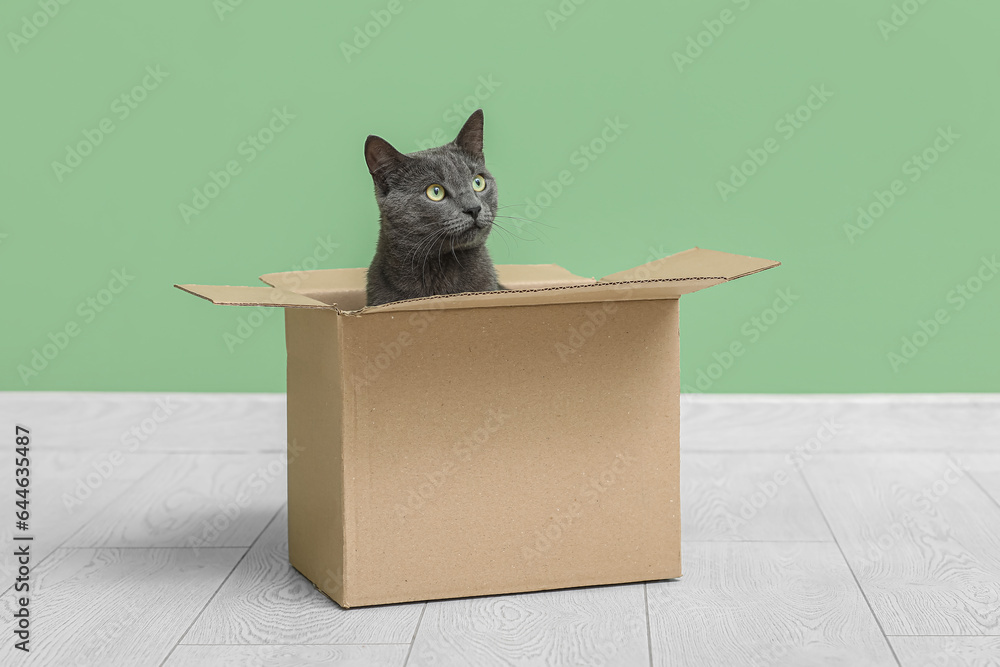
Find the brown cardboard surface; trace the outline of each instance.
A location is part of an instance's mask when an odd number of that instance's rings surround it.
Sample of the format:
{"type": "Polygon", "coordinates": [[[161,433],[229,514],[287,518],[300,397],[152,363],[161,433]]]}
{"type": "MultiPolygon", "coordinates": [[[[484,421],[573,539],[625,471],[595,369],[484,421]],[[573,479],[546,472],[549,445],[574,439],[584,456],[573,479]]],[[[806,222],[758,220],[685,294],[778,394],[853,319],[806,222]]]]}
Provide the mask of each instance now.
{"type": "Polygon", "coordinates": [[[297,293],[272,287],[254,286],[219,286],[205,285],[179,284],[175,286],[187,292],[203,298],[217,305],[266,306],[282,307],[329,308],[327,304],[297,293]]]}
{"type": "Polygon", "coordinates": [[[333,310],[293,309],[286,311],[287,384],[288,500],[289,558],[292,564],[318,587],[336,600],[342,595],[343,558],[345,553],[344,527],[344,469],[342,429],[343,408],[342,361],[339,329],[342,319],[333,310]]]}
{"type": "MultiPolygon", "coordinates": [[[[352,269],[334,269],[273,273],[261,275],[260,279],[267,284],[281,287],[288,290],[305,294],[312,292],[343,292],[364,291],[367,269],[354,268],[352,269]]],[[[527,289],[557,285],[594,283],[595,279],[578,276],[555,264],[542,264],[540,265],[497,265],[496,270],[501,283],[514,289],[527,289]]]]}
{"type": "Polygon", "coordinates": [[[286,345],[288,358],[289,554],[291,564],[344,607],[662,579],[680,576],[678,296],[778,265],[769,260],[694,249],[594,281],[553,265],[497,266],[507,291],[430,297],[364,308],[364,268],[266,274],[260,278],[273,287],[177,286],[218,304],[286,306],[286,345]]]}
{"type": "MultiPolygon", "coordinates": [[[[264,274],[259,278],[267,284],[301,294],[330,305],[336,304],[341,310],[352,312],[365,308],[366,297],[365,286],[367,269],[333,269],[264,274]]],[[[577,276],[557,265],[548,264],[544,265],[496,265],[499,282],[510,290],[527,290],[567,285],[594,284],[596,279],[577,276]]],[[[425,306],[421,305],[416,308],[408,307],[409,310],[419,310],[425,306]]],[[[476,303],[490,303],[482,298],[476,303]]]]}
{"type": "Polygon", "coordinates": [[[780,265],[775,261],[699,248],[693,248],[670,256],[653,261],[641,266],[604,277],[600,282],[615,282],[637,280],[675,280],[698,277],[720,277],[728,281],[780,265]]]}
{"type": "MultiPolygon", "coordinates": [[[[670,578],[680,576],[678,345],[676,300],[611,303],[613,313],[593,304],[558,304],[527,308],[448,310],[409,318],[387,313],[374,317],[344,318],[344,480],[346,553],[343,597],[333,597],[347,606],[670,578]],[[386,350],[407,333],[411,341],[389,362],[386,350]],[[365,373],[365,364],[386,354],[386,368],[365,373]],[[572,330],[589,332],[593,325],[594,334],[574,341],[572,330]]],[[[319,544],[313,557],[323,558],[319,544]]]]}
{"type": "Polygon", "coordinates": [[[264,274],[260,279],[277,289],[283,301],[278,302],[262,288],[217,287],[198,285],[176,285],[180,288],[220,304],[235,305],[263,305],[297,307],[333,307],[352,315],[380,312],[457,309],[562,303],[592,303],[612,301],[670,299],[779,265],[775,261],[695,248],[627,270],[606,276],[599,281],[578,276],[556,265],[501,265],[496,268],[506,291],[431,296],[400,301],[369,308],[365,306],[365,269],[334,269],[264,274]],[[284,297],[285,292],[298,296],[284,297]]]}
{"type": "Polygon", "coordinates": [[[494,292],[466,293],[425,297],[394,302],[374,307],[366,307],[358,313],[364,315],[369,313],[480,308],[526,305],[542,305],[562,303],[595,303],[615,301],[669,299],[725,282],[726,278],[712,277],[711,278],[669,279],[607,283],[603,282],[494,292]]]}

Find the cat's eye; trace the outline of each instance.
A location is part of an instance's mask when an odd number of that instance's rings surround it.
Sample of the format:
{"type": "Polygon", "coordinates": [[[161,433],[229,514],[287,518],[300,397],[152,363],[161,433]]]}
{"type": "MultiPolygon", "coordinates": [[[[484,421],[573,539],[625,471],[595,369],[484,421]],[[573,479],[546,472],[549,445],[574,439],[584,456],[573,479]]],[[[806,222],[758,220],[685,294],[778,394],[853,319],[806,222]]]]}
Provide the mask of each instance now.
{"type": "Polygon", "coordinates": [[[426,194],[428,198],[435,202],[443,200],[445,196],[445,191],[442,185],[436,184],[432,184],[426,188],[426,194]]]}
{"type": "Polygon", "coordinates": [[[480,192],[486,188],[486,180],[484,176],[480,175],[476,175],[472,181],[474,191],[480,192]]]}

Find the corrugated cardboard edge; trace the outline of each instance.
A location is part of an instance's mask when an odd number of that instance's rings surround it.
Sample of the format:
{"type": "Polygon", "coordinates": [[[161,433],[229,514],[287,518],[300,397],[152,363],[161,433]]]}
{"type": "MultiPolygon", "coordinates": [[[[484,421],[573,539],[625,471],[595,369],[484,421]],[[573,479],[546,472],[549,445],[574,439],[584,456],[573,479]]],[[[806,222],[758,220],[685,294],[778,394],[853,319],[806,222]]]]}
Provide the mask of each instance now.
{"type": "Polygon", "coordinates": [[[296,308],[309,308],[333,310],[338,310],[336,306],[332,306],[304,295],[274,286],[245,286],[182,284],[174,284],[176,288],[209,301],[216,305],[254,306],[296,308]]]}
{"type": "MultiPolygon", "coordinates": [[[[531,289],[507,290],[500,292],[475,292],[447,295],[436,295],[404,300],[344,312],[348,315],[360,315],[369,313],[416,310],[413,306],[426,302],[441,302],[446,299],[452,305],[440,307],[461,307],[460,303],[487,299],[499,301],[496,305],[503,305],[504,295],[515,294],[542,294],[558,290],[591,291],[591,301],[610,300],[629,292],[633,286],[676,285],[676,289],[630,295],[638,299],[675,298],[688,293],[734,280],[781,265],[777,261],[695,247],[624,271],[612,274],[592,283],[558,285],[531,289]],[[699,273],[698,268],[708,269],[699,273]]],[[[520,299],[515,305],[533,305],[530,299],[520,299]]],[[[550,303],[541,297],[537,303],[550,303]]],[[[575,301],[587,301],[585,297],[575,301]]]]}
{"type": "MultiPolygon", "coordinates": [[[[435,295],[403,300],[376,306],[369,306],[351,311],[344,311],[345,315],[358,316],[370,313],[389,312],[420,309],[411,306],[425,302],[440,302],[459,303],[481,297],[490,297],[498,303],[492,305],[502,306],[508,304],[500,303],[505,295],[518,294],[539,294],[562,290],[585,291],[596,292],[595,297],[588,299],[579,299],[579,301],[605,301],[600,296],[611,296],[617,292],[628,292],[628,288],[634,285],[675,283],[701,281],[711,281],[702,287],[708,287],[727,282],[728,278],[721,276],[707,276],[705,277],[657,279],[612,282],[602,282],[544,287],[531,289],[507,290],[488,292],[469,292],[446,295],[435,295]]],[[[553,302],[541,298],[535,303],[526,299],[520,303],[511,305],[547,305],[553,302]]],[[[667,297],[649,295],[647,299],[666,298],[674,298],[679,295],[667,297]]],[[[460,308],[458,305],[450,307],[460,308]]]]}
{"type": "Polygon", "coordinates": [[[304,448],[288,465],[289,523],[289,559],[295,568],[334,601],[344,605],[346,601],[349,573],[345,538],[346,512],[344,444],[344,373],[342,319],[327,309],[327,315],[318,309],[298,309],[286,311],[286,348],[288,352],[288,432],[289,458],[294,454],[293,445],[298,444],[304,448]],[[327,386],[336,393],[331,402],[323,402],[327,392],[315,392],[316,386],[327,386]],[[339,572],[330,572],[330,560],[335,561],[334,570],[339,566],[339,572]],[[329,500],[323,500],[331,492],[336,494],[329,500]]]}
{"type": "MultiPolygon", "coordinates": [[[[778,266],[780,262],[696,247],[625,271],[609,275],[598,281],[577,276],[556,265],[530,265],[556,268],[567,278],[567,284],[522,289],[427,296],[347,311],[312,298],[303,293],[272,285],[283,281],[278,277],[290,276],[300,282],[299,271],[282,274],[264,274],[260,279],[272,287],[246,287],[191,285],[175,285],[181,289],[221,305],[253,305],[334,309],[341,315],[359,316],[370,313],[421,310],[529,305],[551,303],[547,294],[556,290],[571,291],[575,295],[566,301],[583,302],[673,298],[778,266]],[[258,297],[268,294],[268,290],[276,290],[282,299],[258,297]]],[[[332,269],[327,271],[356,276],[364,269],[332,269]]],[[[357,285],[349,288],[356,291],[357,285]]]]}

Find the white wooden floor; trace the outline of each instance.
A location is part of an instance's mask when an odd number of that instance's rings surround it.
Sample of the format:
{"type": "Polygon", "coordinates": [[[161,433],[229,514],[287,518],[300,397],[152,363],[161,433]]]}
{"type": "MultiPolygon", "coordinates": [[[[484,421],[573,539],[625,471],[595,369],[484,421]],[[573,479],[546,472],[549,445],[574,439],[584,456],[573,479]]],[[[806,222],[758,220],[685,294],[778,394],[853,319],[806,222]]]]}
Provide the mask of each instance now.
{"type": "Polygon", "coordinates": [[[16,422],[31,427],[33,439],[31,507],[33,544],[32,652],[13,650],[13,454],[2,456],[0,531],[0,587],[4,587],[0,665],[211,665],[457,665],[794,665],[1000,665],[1000,396],[685,396],[683,403],[683,492],[684,578],[674,581],[344,610],[325,597],[286,563],[283,397],[268,395],[199,395],[0,393],[0,426],[10,435],[16,422]],[[221,521],[226,505],[242,489],[253,495],[249,507],[221,521]],[[122,434],[134,428],[142,435],[133,452],[122,441],[122,434]]]}

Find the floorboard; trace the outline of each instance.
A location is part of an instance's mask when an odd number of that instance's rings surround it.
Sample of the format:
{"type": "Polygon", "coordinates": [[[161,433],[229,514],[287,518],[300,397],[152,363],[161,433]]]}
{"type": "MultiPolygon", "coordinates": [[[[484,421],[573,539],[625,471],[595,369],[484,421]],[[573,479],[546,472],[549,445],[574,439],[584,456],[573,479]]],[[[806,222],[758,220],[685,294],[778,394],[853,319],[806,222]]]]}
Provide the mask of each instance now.
{"type": "Polygon", "coordinates": [[[900,661],[901,667],[997,667],[1000,663],[1000,637],[944,636],[936,636],[910,637],[894,636],[890,638],[900,661]]]}
{"type": "Polygon", "coordinates": [[[286,510],[282,510],[215,596],[183,640],[185,644],[317,644],[406,643],[411,641],[423,604],[396,605],[345,610],[317,589],[288,563],[287,520],[286,510]]]}
{"type": "MultiPolygon", "coordinates": [[[[92,450],[64,450],[48,451],[43,449],[31,454],[29,501],[28,507],[30,514],[27,531],[15,531],[20,535],[31,535],[34,564],[39,563],[61,545],[82,526],[111,506],[144,475],[162,462],[164,455],[155,453],[149,454],[129,453],[109,460],[105,453],[92,450]]],[[[12,582],[15,562],[13,549],[3,548],[0,562],[0,585],[8,589],[12,582]]],[[[0,522],[0,544],[11,545],[15,529],[12,515],[0,522]]],[[[12,480],[14,476],[14,458],[5,456],[0,459],[0,469],[4,471],[3,479],[12,480]]]]}
{"type": "Polygon", "coordinates": [[[385,645],[285,646],[275,645],[207,646],[179,645],[163,667],[403,667],[409,648],[408,644],[385,645]]]}
{"type": "Polygon", "coordinates": [[[722,542],[714,543],[684,543],[684,575],[680,580],[647,584],[653,665],[717,666],[722,665],[837,665],[890,667],[897,664],[836,546],[831,543],[722,542]]]}
{"type": "Polygon", "coordinates": [[[773,396],[711,396],[691,394],[682,396],[682,442],[685,451],[738,451],[757,450],[785,452],[808,445],[810,441],[831,434],[822,444],[823,452],[905,451],[1000,452],[1000,394],[949,395],[888,395],[856,396],[821,395],[773,396]]]}
{"type": "Polygon", "coordinates": [[[142,452],[267,451],[284,451],[286,440],[285,396],[280,394],[233,394],[70,392],[3,392],[3,404],[12,419],[31,429],[39,444],[48,450],[85,448],[106,450],[121,448],[123,437],[131,433],[142,452]]]}
{"type": "Polygon", "coordinates": [[[804,471],[836,538],[888,635],[1000,635],[1000,508],[948,455],[882,453],[824,457],[817,465],[804,471]]]}
{"type": "Polygon", "coordinates": [[[707,452],[685,452],[681,458],[681,503],[683,539],[687,541],[744,540],[795,541],[831,541],[832,537],[799,471],[801,467],[810,464],[799,455],[711,453],[707,452]]]}
{"type": "Polygon", "coordinates": [[[65,547],[191,547],[198,549],[216,547],[249,546],[284,502],[287,480],[284,454],[172,454],[67,540],[65,547]]]}
{"type": "Polygon", "coordinates": [[[408,667],[426,666],[485,667],[517,665],[573,666],[584,665],[647,665],[649,660],[647,630],[644,611],[643,585],[639,584],[566,590],[514,595],[454,600],[428,603],[413,645],[408,667]]]}
{"type": "MultiPolygon", "coordinates": [[[[0,666],[13,665],[257,665],[518,666],[773,665],[1000,666],[1000,395],[749,396],[685,395],[682,399],[681,502],[684,576],[677,580],[343,610],[312,586],[287,561],[285,402],[282,395],[0,392],[0,416],[32,428],[31,478],[32,592],[32,653],[13,649],[13,516],[0,522],[0,586],[7,588],[0,603],[0,666]]],[[[3,458],[0,475],[12,480],[13,459],[3,458]]]]}
{"type": "Polygon", "coordinates": [[[15,649],[12,640],[13,596],[3,597],[4,639],[0,646],[0,665],[84,666],[89,665],[134,667],[138,665],[158,665],[168,654],[244,553],[246,549],[202,549],[197,555],[191,549],[59,549],[34,571],[34,590],[30,605],[32,638],[28,655],[15,649]]]}

